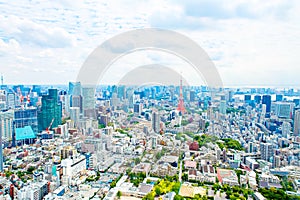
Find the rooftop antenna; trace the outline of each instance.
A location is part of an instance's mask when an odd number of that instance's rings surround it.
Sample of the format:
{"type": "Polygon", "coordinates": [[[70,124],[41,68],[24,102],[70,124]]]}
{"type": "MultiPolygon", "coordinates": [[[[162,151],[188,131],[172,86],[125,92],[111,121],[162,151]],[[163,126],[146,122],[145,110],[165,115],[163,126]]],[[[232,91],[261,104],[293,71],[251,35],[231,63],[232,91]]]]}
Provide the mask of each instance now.
{"type": "Polygon", "coordinates": [[[1,76],[1,85],[5,85],[3,84],[4,82],[4,78],[2,73],[1,76]]]}

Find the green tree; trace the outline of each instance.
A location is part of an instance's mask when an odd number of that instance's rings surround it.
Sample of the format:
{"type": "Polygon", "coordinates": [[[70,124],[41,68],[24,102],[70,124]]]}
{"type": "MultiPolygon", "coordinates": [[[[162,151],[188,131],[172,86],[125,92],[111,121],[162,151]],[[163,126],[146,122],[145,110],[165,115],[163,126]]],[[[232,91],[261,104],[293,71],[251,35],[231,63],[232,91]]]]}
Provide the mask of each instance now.
{"type": "Polygon", "coordinates": [[[181,196],[177,194],[174,196],[174,200],[182,200],[185,199],[181,196]]]}
{"type": "Polygon", "coordinates": [[[184,181],[188,181],[188,174],[184,173],[182,176],[182,180],[184,181]]]}
{"type": "Polygon", "coordinates": [[[35,167],[31,166],[27,169],[28,174],[32,174],[35,169],[35,167]]]}
{"type": "Polygon", "coordinates": [[[162,193],[161,188],[160,187],[156,187],[155,190],[156,195],[160,196],[162,193]]]}
{"type": "Polygon", "coordinates": [[[140,163],[141,161],[142,160],[138,157],[134,159],[134,161],[136,165],[140,163]]]}
{"type": "Polygon", "coordinates": [[[119,191],[118,190],[117,195],[118,198],[119,200],[122,195],[121,191],[119,191]]]}
{"type": "Polygon", "coordinates": [[[154,192],[152,192],[148,193],[144,198],[143,196],[143,200],[154,200],[155,194],[154,192]]]}

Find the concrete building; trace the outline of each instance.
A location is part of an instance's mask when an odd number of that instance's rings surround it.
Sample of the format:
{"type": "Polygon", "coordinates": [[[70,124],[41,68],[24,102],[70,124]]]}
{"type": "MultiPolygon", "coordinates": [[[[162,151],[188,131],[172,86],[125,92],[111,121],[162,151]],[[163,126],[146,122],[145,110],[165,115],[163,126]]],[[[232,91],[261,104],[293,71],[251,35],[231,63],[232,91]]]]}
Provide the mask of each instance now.
{"type": "Polygon", "coordinates": [[[290,136],[291,124],[288,122],[284,121],[282,124],[282,137],[287,138],[290,136]]]}
{"type": "Polygon", "coordinates": [[[296,110],[295,112],[294,119],[294,126],[293,135],[295,136],[299,136],[300,132],[300,110],[296,110]]]}
{"type": "Polygon", "coordinates": [[[260,143],[260,147],[261,157],[262,160],[270,161],[270,159],[273,155],[274,151],[273,153],[273,145],[270,143],[260,143]]]}
{"type": "Polygon", "coordinates": [[[152,114],[152,129],[155,133],[159,133],[160,129],[160,116],[158,112],[159,111],[154,111],[153,109],[152,114]]]}

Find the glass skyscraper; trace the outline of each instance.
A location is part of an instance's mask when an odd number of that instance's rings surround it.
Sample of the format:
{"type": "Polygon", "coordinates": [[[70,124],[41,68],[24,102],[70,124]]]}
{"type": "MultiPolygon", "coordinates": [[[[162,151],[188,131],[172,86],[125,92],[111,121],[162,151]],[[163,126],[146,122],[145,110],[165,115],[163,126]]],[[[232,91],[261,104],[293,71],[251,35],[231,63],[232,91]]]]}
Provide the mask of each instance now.
{"type": "Polygon", "coordinates": [[[44,129],[48,128],[52,121],[53,120],[52,128],[53,127],[57,127],[61,124],[62,112],[62,108],[61,104],[58,100],[58,93],[57,89],[49,89],[48,94],[49,95],[43,95],[42,98],[42,105],[39,111],[38,112],[38,130],[41,131],[46,130],[44,129]]]}
{"type": "Polygon", "coordinates": [[[14,114],[15,122],[15,127],[18,128],[23,128],[26,126],[31,126],[31,127],[35,134],[36,133],[38,132],[38,125],[37,112],[37,108],[35,107],[28,107],[30,108],[20,109],[16,109],[14,114]]]}
{"type": "Polygon", "coordinates": [[[271,109],[271,96],[269,95],[263,95],[262,101],[263,102],[261,103],[266,105],[266,112],[269,113],[270,113],[271,109]]]}

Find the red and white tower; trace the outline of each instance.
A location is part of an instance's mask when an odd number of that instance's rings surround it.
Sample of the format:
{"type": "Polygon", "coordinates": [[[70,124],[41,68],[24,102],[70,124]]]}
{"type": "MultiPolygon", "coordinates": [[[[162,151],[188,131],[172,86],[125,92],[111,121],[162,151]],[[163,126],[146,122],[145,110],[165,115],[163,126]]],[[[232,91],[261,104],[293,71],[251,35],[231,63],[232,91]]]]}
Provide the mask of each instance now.
{"type": "Polygon", "coordinates": [[[184,103],[183,92],[182,81],[182,77],[180,80],[180,93],[178,105],[177,109],[181,114],[182,115],[184,114],[186,110],[185,111],[184,103]]]}

